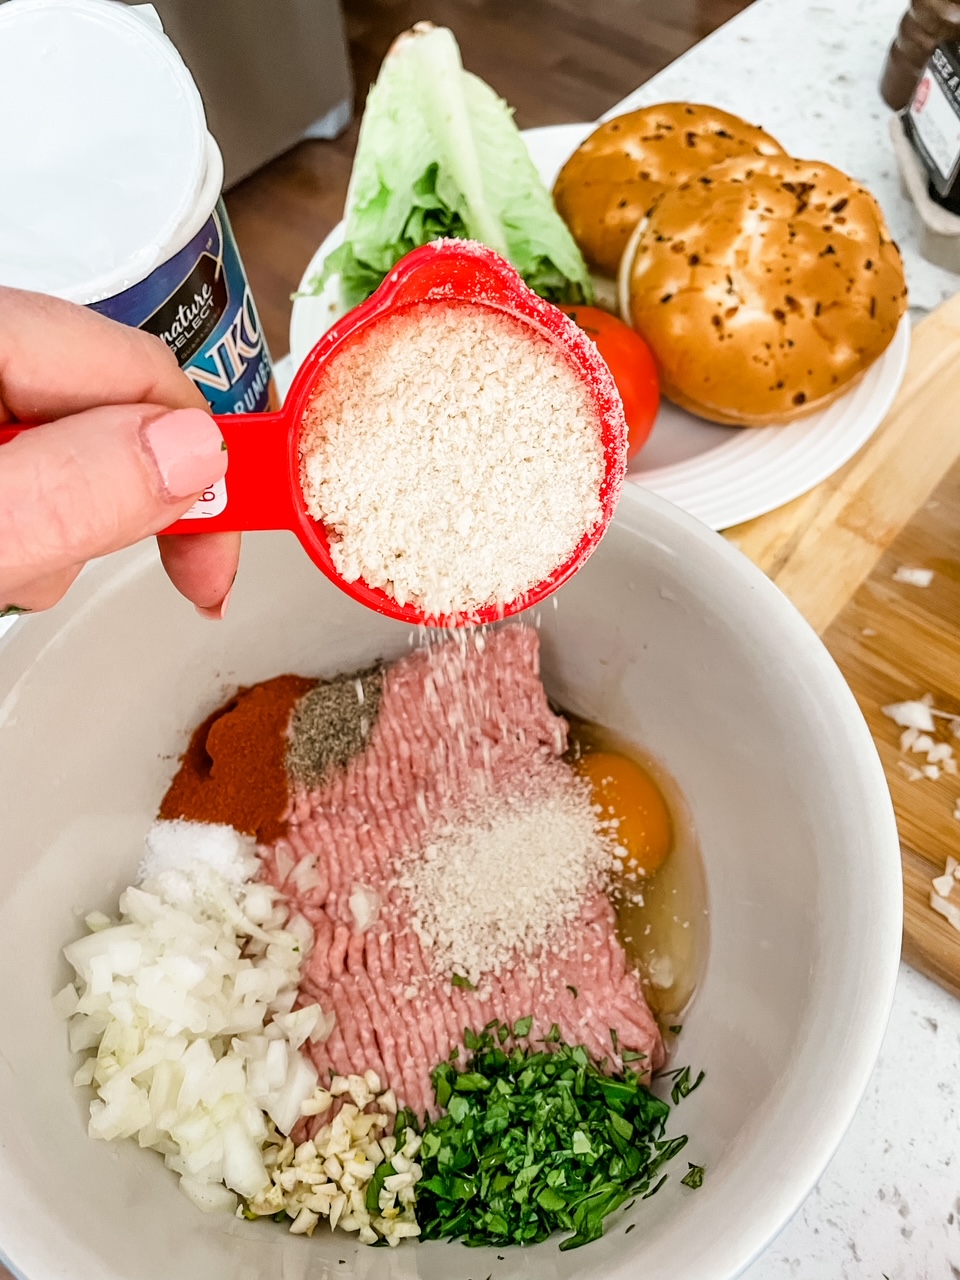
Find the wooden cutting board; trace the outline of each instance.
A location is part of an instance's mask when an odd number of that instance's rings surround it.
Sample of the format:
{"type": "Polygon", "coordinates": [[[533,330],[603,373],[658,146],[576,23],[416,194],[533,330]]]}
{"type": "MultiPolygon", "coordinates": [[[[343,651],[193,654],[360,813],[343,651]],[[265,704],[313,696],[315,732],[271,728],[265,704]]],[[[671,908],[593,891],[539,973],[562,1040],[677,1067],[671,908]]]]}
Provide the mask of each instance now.
{"type": "MultiPolygon", "coordinates": [[[[952,817],[960,792],[960,775],[911,782],[898,763],[924,764],[922,757],[900,755],[898,727],[879,710],[884,705],[932,693],[935,706],[960,716],[960,298],[959,294],[916,325],[906,379],[891,412],[870,442],[850,463],[816,489],[780,510],[727,531],[727,536],[768,573],[820,633],[847,678],[875,737],[893,797],[901,836],[905,895],[904,958],[954,993],[960,996],[960,934],[929,907],[930,878],[942,872],[947,854],[960,858],[960,821],[952,817]],[[894,581],[898,566],[929,568],[935,575],[928,589],[894,581]]],[[[960,742],[943,729],[939,736],[952,742],[960,760],[960,742]]]]}

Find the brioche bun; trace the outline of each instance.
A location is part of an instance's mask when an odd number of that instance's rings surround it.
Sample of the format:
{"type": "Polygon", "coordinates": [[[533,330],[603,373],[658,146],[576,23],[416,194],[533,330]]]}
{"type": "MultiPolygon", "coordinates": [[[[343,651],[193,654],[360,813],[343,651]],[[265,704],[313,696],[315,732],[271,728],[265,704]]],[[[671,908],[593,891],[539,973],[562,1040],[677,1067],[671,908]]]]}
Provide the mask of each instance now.
{"type": "Polygon", "coordinates": [[[732,157],[782,154],[781,146],[765,132],[716,107],[686,103],[664,103],[631,112],[605,122],[579,146],[561,170],[553,190],[556,207],[568,225],[589,266],[603,275],[616,276],[620,259],[634,228],[667,189],[673,188],[707,168],[732,157]]]}
{"type": "Polygon", "coordinates": [[[891,343],[908,302],[902,263],[874,197],[829,164],[778,157],[729,160],[668,192],[637,228],[620,268],[620,301],[623,316],[639,331],[653,351],[665,396],[695,414],[717,422],[745,426],[778,425],[820,410],[848,389],[891,343]]]}

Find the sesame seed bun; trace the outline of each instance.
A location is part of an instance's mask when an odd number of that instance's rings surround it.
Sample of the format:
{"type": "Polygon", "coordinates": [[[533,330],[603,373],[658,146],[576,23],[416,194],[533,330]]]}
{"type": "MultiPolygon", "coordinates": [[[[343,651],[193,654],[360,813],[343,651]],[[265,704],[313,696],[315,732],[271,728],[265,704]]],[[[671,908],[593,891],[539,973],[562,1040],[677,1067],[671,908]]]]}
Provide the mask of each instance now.
{"type": "Polygon", "coordinates": [[[765,132],[716,107],[687,103],[664,103],[630,112],[604,123],[580,145],[561,170],[554,187],[554,200],[591,268],[607,276],[616,276],[620,259],[635,226],[665,192],[707,168],[732,157],[782,154],[781,146],[765,132]]]}
{"type": "Polygon", "coordinates": [[[637,228],[622,262],[619,283],[622,314],[648,342],[657,363],[663,394],[684,408],[716,422],[745,426],[781,424],[820,410],[849,389],[890,344],[908,303],[902,263],[876,200],[853,180],[827,164],[779,157],[728,160],[667,193],[637,228]]]}

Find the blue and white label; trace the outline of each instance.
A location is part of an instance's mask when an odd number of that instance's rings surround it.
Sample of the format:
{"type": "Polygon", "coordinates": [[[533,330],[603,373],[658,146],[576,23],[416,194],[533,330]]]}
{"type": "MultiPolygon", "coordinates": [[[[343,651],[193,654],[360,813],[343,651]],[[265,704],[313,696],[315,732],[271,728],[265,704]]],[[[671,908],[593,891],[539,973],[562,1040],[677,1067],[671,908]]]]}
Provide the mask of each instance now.
{"type": "MultiPolygon", "coordinates": [[[[216,414],[251,413],[274,408],[272,367],[262,328],[222,200],[218,202],[212,214],[194,238],[185,247],[130,289],[90,305],[94,310],[120,322],[156,334],[173,351],[185,373],[197,385],[216,414]]],[[[207,518],[221,513],[226,505],[226,485],[222,480],[203,495],[184,518],[207,518]]]]}

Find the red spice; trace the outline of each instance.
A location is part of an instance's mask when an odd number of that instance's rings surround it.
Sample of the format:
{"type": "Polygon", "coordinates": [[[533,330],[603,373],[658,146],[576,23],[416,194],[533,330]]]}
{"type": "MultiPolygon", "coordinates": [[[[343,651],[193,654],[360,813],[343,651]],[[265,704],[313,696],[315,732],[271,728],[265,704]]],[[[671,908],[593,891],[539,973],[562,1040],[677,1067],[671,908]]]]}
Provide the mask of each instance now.
{"type": "Polygon", "coordinates": [[[228,824],[267,843],[285,833],[284,815],[288,804],[288,782],[285,763],[289,722],[294,705],[317,681],[294,675],[282,675],[239,691],[223,706],[214,712],[196,729],[159,809],[161,819],[182,818],[200,822],[228,824]]]}

